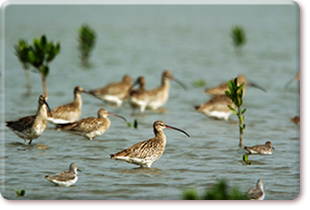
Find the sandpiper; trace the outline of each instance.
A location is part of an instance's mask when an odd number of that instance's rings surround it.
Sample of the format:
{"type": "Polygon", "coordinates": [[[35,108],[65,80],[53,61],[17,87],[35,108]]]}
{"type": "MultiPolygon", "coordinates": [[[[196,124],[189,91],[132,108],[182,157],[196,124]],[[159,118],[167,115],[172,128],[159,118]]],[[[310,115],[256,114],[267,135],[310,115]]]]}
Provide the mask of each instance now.
{"type": "Polygon", "coordinates": [[[290,119],[290,121],[294,122],[295,124],[300,125],[300,116],[295,116],[295,117],[290,119]]]}
{"type": "Polygon", "coordinates": [[[155,110],[164,105],[167,101],[169,97],[169,92],[170,86],[169,79],[170,79],[176,82],[182,87],[186,90],[186,86],[180,81],[173,77],[170,71],[166,70],[162,73],[162,79],[161,86],[157,87],[157,88],[145,91],[139,94],[139,98],[137,93],[135,96],[131,95],[130,100],[135,102],[140,108],[140,112],[144,112],[145,108],[148,108],[152,110],[155,110]]]}
{"type": "Polygon", "coordinates": [[[247,191],[247,195],[249,196],[251,200],[264,200],[265,196],[264,190],[263,187],[263,180],[261,179],[260,178],[257,182],[257,183],[256,187],[252,187],[247,191]]]}
{"type": "Polygon", "coordinates": [[[228,107],[228,105],[229,105],[235,109],[237,108],[230,98],[226,95],[214,95],[210,100],[203,104],[194,107],[199,112],[201,112],[207,116],[210,117],[217,119],[223,119],[227,121],[228,120],[230,115],[233,113],[228,107]]]}
{"type": "Polygon", "coordinates": [[[81,93],[89,93],[82,89],[82,87],[78,86],[76,86],[73,91],[74,95],[74,99],[72,103],[67,104],[59,106],[55,108],[51,111],[52,116],[48,116],[47,120],[52,123],[55,124],[63,124],[72,122],[76,121],[80,118],[81,114],[82,100],[81,93]]]}
{"type": "Polygon", "coordinates": [[[131,77],[129,75],[125,75],[122,80],[121,82],[115,83],[111,83],[106,86],[99,89],[94,90],[90,90],[89,93],[101,100],[115,104],[120,107],[125,99],[126,100],[128,97],[132,87],[131,81],[131,77]]]}
{"type": "Polygon", "coordinates": [[[56,129],[59,130],[82,136],[90,140],[103,134],[109,129],[111,122],[109,118],[106,116],[110,115],[114,116],[119,117],[126,121],[127,120],[123,117],[112,113],[110,113],[104,109],[99,109],[97,115],[98,115],[97,119],[96,117],[91,117],[85,118],[75,122],[71,123],[56,125],[56,129]]]}
{"type": "Polygon", "coordinates": [[[163,153],[165,149],[166,141],[166,137],[163,131],[164,128],[173,129],[179,131],[183,133],[189,137],[189,135],[184,131],[180,129],[167,125],[163,124],[165,123],[161,121],[155,121],[153,125],[153,129],[155,136],[154,138],[137,143],[127,149],[121,151],[115,154],[110,154],[111,159],[119,160],[138,165],[141,167],[145,166],[147,167],[151,167],[152,163],[159,159],[163,153]]]}
{"type": "MultiPolygon", "coordinates": [[[[225,82],[215,87],[206,89],[205,90],[204,92],[207,94],[212,95],[221,95],[225,94],[225,91],[229,91],[228,84],[229,83],[225,82]]],[[[258,85],[253,82],[251,82],[243,75],[239,75],[237,78],[237,83],[239,87],[242,83],[244,83],[243,90],[243,94],[245,94],[245,86],[255,87],[256,88],[260,89],[265,92],[266,92],[266,89],[258,85]]],[[[234,79],[230,80],[233,81],[234,79]]]]}
{"type": "Polygon", "coordinates": [[[46,175],[44,178],[49,181],[56,185],[62,186],[66,186],[68,187],[72,185],[77,182],[78,178],[78,171],[81,172],[81,171],[77,166],[75,163],[71,163],[69,167],[69,171],[64,171],[50,176],[46,175]]]}
{"type": "Polygon", "coordinates": [[[243,148],[249,152],[249,153],[254,154],[272,154],[273,150],[275,150],[275,149],[272,145],[270,141],[268,141],[264,144],[266,145],[257,145],[252,147],[248,147],[246,146],[243,148]]]}
{"type": "Polygon", "coordinates": [[[137,108],[141,109],[140,110],[140,112],[144,112],[148,101],[146,96],[147,96],[145,88],[145,78],[142,76],[140,76],[136,81],[133,86],[135,86],[135,84],[139,84],[139,88],[131,91],[129,97],[129,101],[130,105],[134,111],[137,108]]]}
{"type": "Polygon", "coordinates": [[[23,117],[16,121],[8,121],[6,122],[6,126],[11,130],[19,137],[23,139],[24,139],[25,145],[29,139],[29,146],[34,138],[35,139],[36,139],[41,136],[44,131],[46,130],[47,126],[47,109],[50,113],[50,109],[49,106],[47,102],[47,97],[43,96],[45,95],[40,95],[38,101],[38,107],[36,115],[23,117]]]}

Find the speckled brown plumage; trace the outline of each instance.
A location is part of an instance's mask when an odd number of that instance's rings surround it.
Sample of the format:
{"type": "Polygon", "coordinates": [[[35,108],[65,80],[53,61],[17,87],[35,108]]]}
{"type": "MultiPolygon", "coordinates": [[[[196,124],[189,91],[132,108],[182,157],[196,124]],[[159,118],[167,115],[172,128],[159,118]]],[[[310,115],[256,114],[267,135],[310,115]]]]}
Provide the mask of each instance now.
{"type": "Polygon", "coordinates": [[[74,89],[73,94],[74,92],[74,98],[73,102],[63,105],[57,107],[53,109],[51,113],[52,117],[50,116],[46,119],[50,122],[54,124],[63,124],[72,122],[77,121],[80,117],[81,116],[82,100],[81,93],[87,93],[89,92],[84,91],[82,87],[78,86],[77,85],[74,89]]]}
{"type": "Polygon", "coordinates": [[[214,95],[210,100],[205,103],[198,106],[195,106],[195,109],[199,112],[201,112],[207,116],[212,117],[218,119],[223,119],[228,120],[229,116],[233,113],[232,112],[228,107],[228,105],[229,105],[235,109],[236,109],[236,107],[229,97],[226,95],[214,95]]]}
{"type": "Polygon", "coordinates": [[[90,90],[89,93],[98,98],[104,101],[111,102],[109,103],[114,103],[118,106],[121,106],[124,100],[126,100],[128,97],[132,87],[131,81],[131,77],[128,75],[126,75],[122,78],[124,79],[120,82],[115,83],[111,83],[106,86],[105,87],[94,90],[90,90]]]}
{"type": "Polygon", "coordinates": [[[268,141],[263,145],[258,145],[250,147],[246,146],[243,148],[246,150],[250,153],[255,154],[272,154],[272,153],[274,149],[274,148],[271,143],[272,142],[268,141]]]}
{"type": "Polygon", "coordinates": [[[166,70],[162,73],[162,78],[160,86],[154,89],[143,91],[142,91],[138,94],[132,94],[130,97],[130,101],[134,103],[136,106],[140,107],[140,112],[144,112],[146,108],[150,109],[155,110],[164,105],[167,101],[169,97],[169,92],[170,86],[169,79],[170,79],[176,82],[181,85],[185,90],[186,88],[184,84],[183,84],[178,80],[174,77],[172,75],[170,71],[166,70]]]}
{"type": "Polygon", "coordinates": [[[189,137],[189,135],[184,131],[174,127],[166,125],[161,121],[155,121],[153,125],[153,128],[155,136],[154,138],[137,143],[127,149],[121,151],[115,154],[111,154],[111,159],[113,159],[125,161],[129,163],[136,164],[141,166],[151,167],[152,163],[159,159],[162,155],[165,149],[166,143],[166,137],[163,131],[163,129],[168,128],[177,130],[184,133],[185,134],[189,137]]]}
{"type": "Polygon", "coordinates": [[[111,122],[106,116],[111,115],[119,117],[125,120],[126,121],[124,118],[118,115],[112,113],[108,113],[105,109],[101,109],[97,112],[98,117],[88,117],[72,123],[62,124],[56,126],[56,129],[59,130],[82,136],[88,139],[89,140],[91,140],[96,137],[100,136],[108,130],[110,126],[111,122]]]}
{"type": "MultiPolygon", "coordinates": [[[[204,92],[210,95],[224,95],[225,93],[225,91],[229,91],[228,84],[228,82],[224,82],[219,85],[218,86],[206,89],[205,90],[204,92]]],[[[239,75],[237,81],[238,86],[242,85],[241,84],[246,82],[246,79],[244,75],[239,75]]],[[[245,85],[243,88],[243,92],[245,93],[245,85]]],[[[233,81],[234,81],[234,79],[230,80],[233,81]]]]}
{"type": "Polygon", "coordinates": [[[24,139],[25,144],[29,139],[29,144],[31,144],[32,140],[37,138],[40,137],[47,127],[47,113],[48,109],[50,111],[49,107],[47,103],[47,99],[44,95],[40,95],[39,98],[38,103],[38,107],[36,115],[24,117],[16,121],[7,121],[5,125],[19,137],[23,139],[24,139]]]}

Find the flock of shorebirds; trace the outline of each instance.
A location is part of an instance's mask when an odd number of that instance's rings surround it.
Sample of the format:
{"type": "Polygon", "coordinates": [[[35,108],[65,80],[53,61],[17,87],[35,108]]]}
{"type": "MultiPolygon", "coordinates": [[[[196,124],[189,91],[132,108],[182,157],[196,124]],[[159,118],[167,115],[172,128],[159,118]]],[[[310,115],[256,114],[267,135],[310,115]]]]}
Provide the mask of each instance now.
{"type": "MultiPolygon", "coordinates": [[[[5,125],[26,143],[31,144],[33,140],[41,136],[46,129],[49,122],[55,125],[58,130],[85,137],[90,140],[102,135],[109,129],[111,122],[108,117],[109,115],[118,117],[126,121],[125,117],[112,113],[104,109],[99,109],[96,117],[91,117],[79,119],[81,115],[82,99],[81,94],[83,93],[91,95],[101,100],[121,106],[124,101],[128,101],[134,112],[137,108],[142,113],[149,109],[156,110],[163,106],[168,100],[170,85],[169,80],[175,81],[186,90],[186,86],[172,75],[170,71],[166,70],[162,73],[161,85],[154,89],[146,90],[144,77],[139,77],[133,84],[129,75],[125,75],[121,82],[109,84],[103,88],[87,91],[78,85],[74,89],[74,102],[59,106],[51,110],[44,95],[39,95],[37,113],[34,115],[21,118],[15,121],[7,121],[5,125]],[[132,89],[136,85],[140,86],[136,89],[132,89]]],[[[153,129],[155,137],[135,144],[128,148],[117,153],[109,155],[111,159],[119,160],[138,165],[142,167],[151,167],[152,163],[159,159],[165,150],[166,138],[163,129],[173,129],[181,132],[187,136],[190,137],[184,130],[168,125],[159,120],[153,123],[153,129]]],[[[212,95],[211,99],[205,103],[194,107],[197,111],[213,118],[228,120],[232,112],[227,105],[236,108],[235,106],[225,93],[228,88],[227,82],[213,88],[206,89],[204,93],[212,95]]],[[[45,179],[52,182],[57,185],[69,186],[75,183],[78,179],[78,169],[76,163],[70,163],[69,171],[65,171],[52,176],[45,176],[45,179]]],[[[244,147],[249,153],[266,154],[272,154],[273,146],[269,141],[262,145],[258,145],[251,147],[244,147]]],[[[252,188],[248,191],[248,195],[253,199],[264,199],[263,183],[262,180],[258,180],[256,188],[252,188]]],[[[238,75],[238,85],[244,83],[243,90],[245,94],[245,86],[255,87],[265,91],[265,89],[250,81],[242,75],[238,75]]],[[[287,87],[293,80],[299,80],[299,74],[286,85],[287,87]]]]}

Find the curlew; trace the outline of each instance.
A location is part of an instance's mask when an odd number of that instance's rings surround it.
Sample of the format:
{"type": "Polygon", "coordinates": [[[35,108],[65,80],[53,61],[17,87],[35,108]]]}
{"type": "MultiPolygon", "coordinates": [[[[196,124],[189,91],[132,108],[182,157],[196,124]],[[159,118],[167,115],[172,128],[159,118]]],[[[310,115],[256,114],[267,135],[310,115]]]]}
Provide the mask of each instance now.
{"type": "Polygon", "coordinates": [[[250,200],[264,200],[265,196],[265,195],[263,187],[263,180],[261,179],[260,178],[257,182],[257,183],[256,187],[251,187],[247,192],[247,194],[250,198],[250,200]]]}
{"type": "Polygon", "coordinates": [[[159,159],[162,155],[165,149],[166,143],[166,137],[163,131],[163,129],[173,129],[179,131],[183,133],[189,137],[189,135],[184,131],[180,129],[167,125],[163,124],[165,123],[161,121],[155,121],[153,125],[153,129],[155,136],[154,138],[137,143],[127,149],[126,149],[115,154],[110,154],[111,159],[119,160],[138,165],[141,167],[145,166],[147,167],[151,167],[152,163],[159,159]]]}
{"type": "MultiPolygon", "coordinates": [[[[225,94],[225,91],[229,91],[228,85],[227,81],[226,83],[223,83],[215,87],[209,88],[204,91],[206,94],[213,95],[221,95],[225,94]]],[[[245,94],[245,86],[248,86],[257,88],[265,92],[266,92],[266,89],[260,86],[253,82],[251,82],[243,75],[238,75],[237,79],[237,83],[239,87],[242,83],[244,83],[243,90],[243,94],[245,94]]],[[[233,81],[234,79],[230,80],[233,81]]]]}
{"type": "Polygon", "coordinates": [[[56,107],[51,112],[52,116],[48,116],[47,120],[52,123],[55,124],[63,124],[70,123],[76,121],[80,118],[81,114],[82,100],[81,93],[86,93],[88,94],[82,87],[78,86],[76,86],[73,91],[74,95],[74,99],[72,103],[70,103],[56,107]]]}
{"type": "Polygon", "coordinates": [[[139,88],[131,91],[129,97],[129,102],[132,109],[134,110],[137,108],[139,108],[140,112],[144,112],[147,105],[148,99],[147,101],[147,96],[145,88],[145,78],[142,76],[140,76],[136,81],[133,86],[135,86],[135,84],[139,84],[139,88]]]}
{"type": "Polygon", "coordinates": [[[27,116],[19,119],[16,121],[7,121],[5,125],[19,137],[23,139],[24,139],[25,145],[29,139],[29,145],[31,144],[32,140],[36,139],[41,136],[44,131],[46,130],[47,126],[47,109],[50,113],[50,109],[49,106],[47,102],[47,97],[43,96],[45,95],[40,95],[38,101],[38,107],[36,115],[31,116],[27,116]]]}
{"type": "Polygon", "coordinates": [[[91,117],[85,118],[75,122],[71,123],[56,125],[56,129],[59,130],[82,136],[90,140],[94,139],[96,137],[100,136],[106,132],[109,128],[111,124],[110,120],[107,116],[109,115],[119,117],[126,121],[126,119],[121,116],[111,113],[110,113],[104,109],[99,109],[97,113],[98,117],[91,117]]]}
{"type": "Polygon", "coordinates": [[[199,112],[201,112],[207,116],[212,118],[219,119],[223,119],[227,121],[228,120],[230,115],[233,113],[228,107],[229,104],[232,108],[236,109],[236,106],[232,101],[227,95],[214,95],[210,100],[203,104],[194,107],[199,112]]]}
{"type": "Polygon", "coordinates": [[[131,95],[130,100],[131,101],[135,101],[135,104],[139,106],[141,112],[144,112],[146,108],[148,108],[152,110],[155,110],[164,105],[167,101],[169,97],[169,92],[170,86],[169,79],[174,81],[177,83],[186,90],[186,86],[180,81],[175,78],[171,73],[170,71],[166,70],[162,73],[162,78],[161,85],[158,87],[154,89],[143,91],[142,93],[134,95],[131,95]]]}
{"type": "Polygon", "coordinates": [[[254,154],[272,154],[273,150],[275,150],[275,149],[272,145],[270,141],[268,141],[263,145],[258,145],[250,147],[245,146],[244,149],[248,151],[249,153],[254,154]]]}
{"type": "Polygon", "coordinates": [[[69,167],[69,171],[64,171],[50,176],[46,175],[44,178],[49,181],[56,185],[62,186],[66,186],[68,187],[76,183],[78,179],[78,171],[81,172],[81,171],[77,166],[75,163],[71,163],[69,167]]]}
{"type": "Polygon", "coordinates": [[[115,104],[118,106],[122,106],[123,101],[127,99],[131,90],[132,86],[131,82],[131,78],[129,75],[125,75],[122,80],[121,82],[115,83],[111,83],[106,86],[99,89],[89,91],[90,94],[101,100],[115,104]]]}

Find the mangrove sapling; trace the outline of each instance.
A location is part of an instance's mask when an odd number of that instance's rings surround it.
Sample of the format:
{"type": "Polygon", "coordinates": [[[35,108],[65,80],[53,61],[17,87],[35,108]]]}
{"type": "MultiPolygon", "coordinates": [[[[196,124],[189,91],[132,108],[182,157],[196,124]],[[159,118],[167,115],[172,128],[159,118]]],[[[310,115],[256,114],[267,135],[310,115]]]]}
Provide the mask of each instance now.
{"type": "Polygon", "coordinates": [[[96,37],[96,35],[93,29],[86,25],[84,25],[79,28],[78,35],[79,48],[78,48],[80,53],[80,57],[82,64],[82,65],[86,67],[89,66],[89,59],[90,53],[93,49],[95,45],[96,37]]]}
{"type": "Polygon", "coordinates": [[[228,85],[229,91],[225,91],[226,94],[232,101],[237,108],[237,110],[236,110],[232,107],[229,104],[228,106],[231,111],[238,117],[239,121],[239,137],[240,141],[239,142],[239,146],[242,147],[242,139],[244,131],[246,126],[244,123],[244,114],[246,111],[246,109],[241,109],[243,102],[244,83],[242,83],[239,87],[237,79],[239,78],[235,78],[234,81],[228,81],[228,85]]]}
{"type": "Polygon", "coordinates": [[[240,54],[241,50],[241,48],[244,44],[245,46],[246,40],[245,33],[244,29],[240,26],[234,26],[231,30],[231,37],[233,41],[234,49],[235,47],[235,52],[236,54],[240,54]]]}

